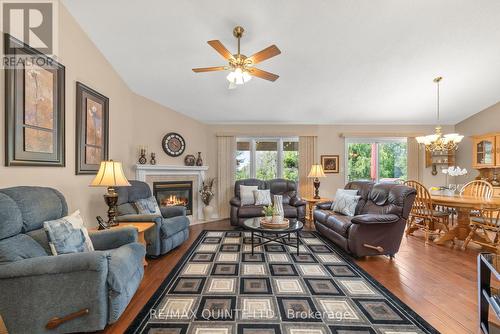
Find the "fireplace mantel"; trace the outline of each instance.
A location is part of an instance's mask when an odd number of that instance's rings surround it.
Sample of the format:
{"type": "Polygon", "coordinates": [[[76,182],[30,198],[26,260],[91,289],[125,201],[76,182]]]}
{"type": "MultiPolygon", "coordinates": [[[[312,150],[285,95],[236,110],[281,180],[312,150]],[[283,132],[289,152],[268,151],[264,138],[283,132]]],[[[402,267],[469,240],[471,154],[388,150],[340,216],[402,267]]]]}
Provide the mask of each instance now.
{"type": "Polygon", "coordinates": [[[190,218],[194,221],[200,220],[203,216],[202,212],[203,210],[203,205],[198,190],[205,178],[205,174],[209,167],[207,166],[193,166],[171,165],[146,165],[136,164],[136,179],[148,183],[152,186],[152,179],[163,178],[166,180],[169,178],[178,178],[184,176],[190,178],[194,181],[193,186],[193,216],[190,218]]]}

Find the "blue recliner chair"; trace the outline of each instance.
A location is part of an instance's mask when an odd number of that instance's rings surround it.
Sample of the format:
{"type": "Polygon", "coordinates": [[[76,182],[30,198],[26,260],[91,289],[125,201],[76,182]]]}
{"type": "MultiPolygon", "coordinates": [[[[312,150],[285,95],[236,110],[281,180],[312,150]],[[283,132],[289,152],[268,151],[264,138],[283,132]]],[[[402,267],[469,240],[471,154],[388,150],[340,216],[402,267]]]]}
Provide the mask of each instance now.
{"type": "Polygon", "coordinates": [[[152,196],[150,188],[148,184],[144,182],[134,180],[130,180],[131,187],[117,187],[117,192],[119,196],[117,206],[117,221],[122,222],[153,222],[157,225],[145,232],[146,247],[148,255],[154,257],[165,254],[171,250],[177,247],[189,238],[189,220],[187,216],[185,207],[180,206],[164,207],[161,208],[161,216],[157,215],[150,215],[138,214],[134,202],[140,199],[148,198],[152,196]]]}
{"type": "Polygon", "coordinates": [[[62,194],[55,189],[39,187],[14,187],[0,190],[0,313],[10,334],[23,333],[63,333],[101,330],[108,324],[115,322],[123,312],[140,284],[144,274],[143,262],[145,247],[137,242],[137,231],[133,228],[114,229],[89,233],[96,251],[51,256],[46,233],[42,227],[44,221],[58,219],[67,215],[67,204],[62,194]],[[63,322],[51,330],[45,328],[52,318],[63,318],[76,312],[80,315],[74,319],[63,322]]]}

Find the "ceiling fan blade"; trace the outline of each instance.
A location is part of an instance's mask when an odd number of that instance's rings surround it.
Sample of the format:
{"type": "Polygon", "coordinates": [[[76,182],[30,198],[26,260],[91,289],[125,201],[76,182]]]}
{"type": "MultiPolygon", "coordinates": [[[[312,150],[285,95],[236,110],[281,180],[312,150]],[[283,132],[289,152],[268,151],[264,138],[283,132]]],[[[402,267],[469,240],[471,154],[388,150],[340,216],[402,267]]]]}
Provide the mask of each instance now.
{"type": "Polygon", "coordinates": [[[221,71],[226,70],[226,67],[224,66],[217,66],[215,67],[197,68],[191,69],[196,73],[204,72],[221,71]]]}
{"type": "Polygon", "coordinates": [[[265,71],[261,70],[257,68],[251,68],[250,70],[249,68],[249,73],[253,76],[270,81],[276,81],[279,77],[278,75],[265,71]]]}
{"type": "Polygon", "coordinates": [[[256,64],[273,57],[279,55],[281,52],[276,45],[272,45],[260,51],[249,57],[253,64],[256,64]]]}
{"type": "Polygon", "coordinates": [[[228,60],[234,57],[233,56],[222,43],[218,40],[211,40],[207,42],[207,43],[215,49],[220,55],[227,60],[228,60]]]}

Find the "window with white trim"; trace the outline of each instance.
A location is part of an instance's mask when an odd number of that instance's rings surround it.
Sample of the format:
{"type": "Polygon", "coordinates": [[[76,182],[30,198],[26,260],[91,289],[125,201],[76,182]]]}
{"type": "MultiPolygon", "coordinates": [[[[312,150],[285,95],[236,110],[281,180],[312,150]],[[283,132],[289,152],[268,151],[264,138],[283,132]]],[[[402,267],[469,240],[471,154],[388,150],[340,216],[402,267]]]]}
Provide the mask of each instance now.
{"type": "Polygon", "coordinates": [[[295,181],[298,181],[298,137],[248,137],[244,138],[237,138],[236,161],[236,180],[248,178],[255,178],[265,180],[277,178],[283,178],[295,181]]]}
{"type": "Polygon", "coordinates": [[[346,182],[358,180],[386,181],[407,180],[407,138],[346,138],[345,143],[345,160],[346,182]]]}

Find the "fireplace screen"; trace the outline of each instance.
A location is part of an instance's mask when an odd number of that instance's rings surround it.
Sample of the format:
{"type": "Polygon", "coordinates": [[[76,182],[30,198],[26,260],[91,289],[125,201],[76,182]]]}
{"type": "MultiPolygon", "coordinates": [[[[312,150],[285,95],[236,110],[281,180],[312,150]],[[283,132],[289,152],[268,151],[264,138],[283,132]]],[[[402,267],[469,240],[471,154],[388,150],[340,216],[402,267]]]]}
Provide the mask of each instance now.
{"type": "Polygon", "coordinates": [[[192,214],[192,181],[167,181],[163,182],[153,182],[153,191],[154,195],[157,200],[160,207],[177,206],[182,206],[186,207],[187,216],[192,214]]]}

